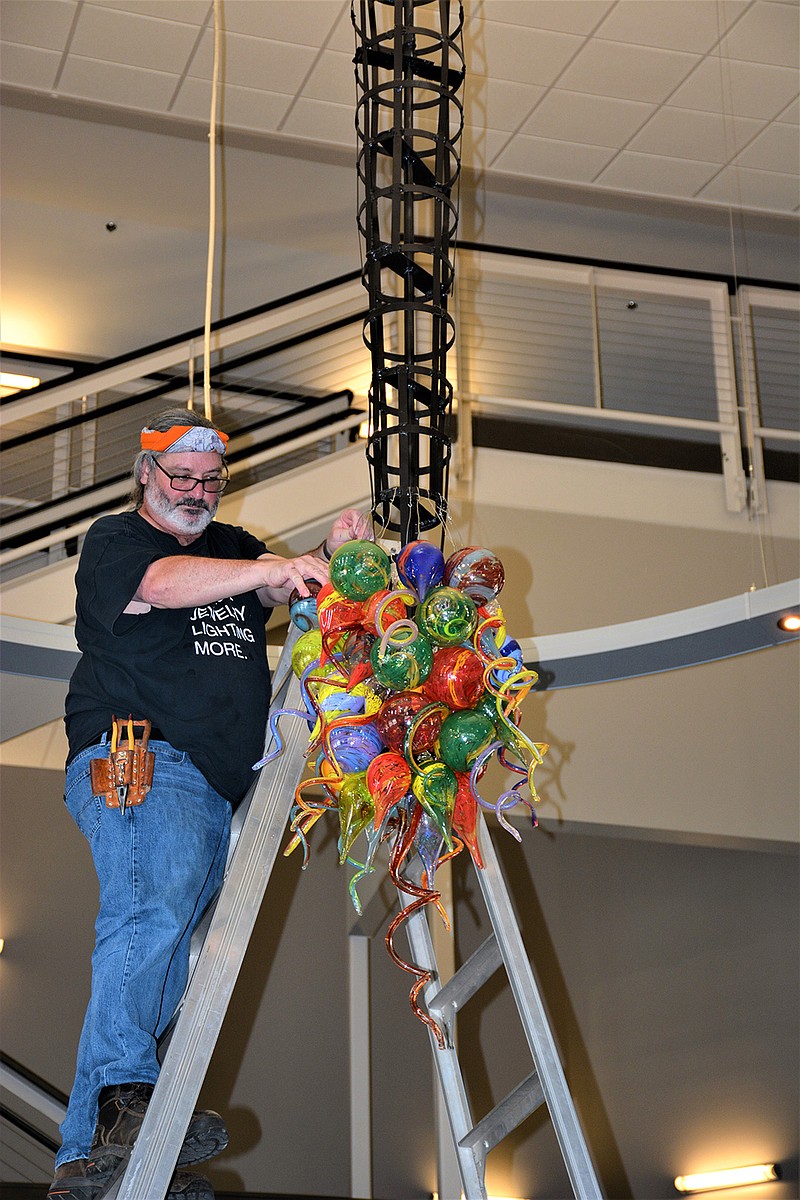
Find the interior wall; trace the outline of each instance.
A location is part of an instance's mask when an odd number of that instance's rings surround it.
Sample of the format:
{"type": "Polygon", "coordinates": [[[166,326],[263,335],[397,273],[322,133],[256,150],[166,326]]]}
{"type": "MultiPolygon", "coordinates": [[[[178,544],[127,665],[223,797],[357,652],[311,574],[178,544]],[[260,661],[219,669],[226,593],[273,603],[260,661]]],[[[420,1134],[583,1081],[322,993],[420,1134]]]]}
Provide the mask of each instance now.
{"type": "MultiPolygon", "coordinates": [[[[207,130],[193,123],[140,117],[106,106],[60,100],[49,103],[13,90],[6,92],[1,113],[4,162],[4,292],[8,313],[4,341],[27,348],[104,358],[202,326],[207,250],[207,130]],[[104,228],[110,219],[118,226],[112,235],[104,228]],[[81,322],[80,312],[91,313],[91,323],[81,322]],[[87,194],[85,178],[96,182],[87,194]],[[47,182],[58,178],[56,192],[47,182]]],[[[460,236],[466,240],[545,253],[691,271],[705,271],[792,284],[800,280],[796,220],[625,196],[567,186],[538,185],[478,172],[463,177],[460,190],[460,236]]],[[[279,149],[271,139],[225,132],[220,148],[214,317],[225,316],[360,267],[354,175],[355,152],[282,141],[279,149]]]]}
{"type": "MultiPolygon", "coordinates": [[[[521,845],[497,830],[495,841],[562,1051],[564,1066],[608,1197],[667,1198],[674,1174],[745,1161],[780,1161],[787,1172],[783,1183],[741,1193],[745,1200],[787,1200],[796,1194],[796,1133],[798,1062],[797,954],[798,876],[796,855],[583,834],[545,823],[537,830],[523,829],[521,845]]],[[[221,1110],[232,1129],[231,1147],[209,1167],[216,1188],[339,1196],[349,1195],[346,926],[350,909],[346,872],[337,866],[334,831],[323,822],[314,830],[311,866],[301,874],[297,857],[279,858],[200,1100],[221,1110]]],[[[0,961],[4,1050],[66,1091],[88,986],[88,959],[96,895],[85,845],[60,804],[60,775],[3,769],[2,870],[6,949],[0,961]]],[[[390,963],[378,934],[372,945],[373,1142],[374,1194],[384,1200],[427,1200],[435,1184],[428,1036],[408,1007],[409,979],[390,963]]],[[[525,1046],[507,989],[498,976],[463,1010],[459,1036],[475,1113],[480,1116],[527,1072],[525,1046]]],[[[541,1200],[569,1194],[550,1123],[537,1113],[488,1158],[489,1191],[541,1200]]],[[[460,962],[485,938],[487,927],[471,866],[462,855],[454,868],[456,959],[460,962]]]]}

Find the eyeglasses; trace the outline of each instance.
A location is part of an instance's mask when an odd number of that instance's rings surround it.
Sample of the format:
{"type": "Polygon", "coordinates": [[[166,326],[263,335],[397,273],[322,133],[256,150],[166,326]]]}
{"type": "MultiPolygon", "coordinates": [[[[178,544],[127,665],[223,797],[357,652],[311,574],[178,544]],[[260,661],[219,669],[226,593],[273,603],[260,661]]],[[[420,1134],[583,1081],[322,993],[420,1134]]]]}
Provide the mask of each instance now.
{"type": "Polygon", "coordinates": [[[186,475],[172,475],[161,466],[156,459],[151,459],[154,466],[169,479],[171,488],[179,492],[191,492],[199,483],[205,493],[218,494],[224,490],[229,482],[229,477],[214,477],[202,479],[186,475]]]}

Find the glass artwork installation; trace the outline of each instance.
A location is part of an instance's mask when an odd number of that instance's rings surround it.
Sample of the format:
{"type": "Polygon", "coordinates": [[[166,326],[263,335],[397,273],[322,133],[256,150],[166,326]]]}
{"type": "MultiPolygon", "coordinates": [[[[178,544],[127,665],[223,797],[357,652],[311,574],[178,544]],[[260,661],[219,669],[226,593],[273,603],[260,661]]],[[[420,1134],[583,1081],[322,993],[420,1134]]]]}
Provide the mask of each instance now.
{"type": "Polygon", "coordinates": [[[303,708],[277,710],[269,720],[275,748],[253,768],[258,770],[281,753],[280,719],[291,717],[308,723],[310,774],[297,785],[285,855],[301,849],[304,868],[310,860],[309,833],[325,811],[339,815],[339,863],[355,868],[348,887],[356,911],[362,912],[356,885],[374,869],[378,845],[388,843],[388,872],[394,885],[413,899],[393,920],[385,939],[392,961],[416,978],[410,993],[412,1009],[443,1045],[441,1032],[418,1001],[428,974],[402,957],[394,946],[394,934],[410,913],[433,903],[446,919],[434,881],[438,865],[466,848],[478,869],[483,867],[475,826],[480,809],[494,812],[500,825],[521,841],[505,814],[519,804],[526,805],[536,826],[534,772],[548,746],[533,741],[520,729],[520,706],[538,677],[524,665],[518,643],[508,636],[497,597],[505,579],[502,563],[486,548],[468,547],[444,561],[439,551],[430,556],[420,541],[401,549],[394,559],[376,543],[352,540],[338,549],[331,558],[331,582],[318,590],[314,605],[292,603],[289,612],[301,632],[292,653],[292,669],[299,680],[303,708]],[[492,757],[521,778],[494,800],[483,796],[479,783],[492,757]],[[415,855],[422,865],[421,877],[412,880],[407,872],[415,855]],[[334,584],[346,586],[346,597],[334,584]]]}

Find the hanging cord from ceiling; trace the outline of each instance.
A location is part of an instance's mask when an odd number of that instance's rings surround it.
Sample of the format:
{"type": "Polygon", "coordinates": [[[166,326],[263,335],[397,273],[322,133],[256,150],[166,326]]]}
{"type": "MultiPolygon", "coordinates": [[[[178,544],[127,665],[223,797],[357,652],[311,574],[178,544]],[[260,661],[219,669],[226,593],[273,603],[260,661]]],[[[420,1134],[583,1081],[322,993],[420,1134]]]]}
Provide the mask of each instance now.
{"type": "Polygon", "coordinates": [[[754,456],[755,434],[753,417],[755,398],[751,394],[750,376],[746,355],[747,338],[745,323],[751,316],[742,310],[737,259],[737,231],[735,218],[738,213],[739,235],[745,260],[745,276],[749,275],[747,235],[743,215],[740,166],[732,161],[737,150],[731,58],[723,52],[722,0],[717,0],[716,9],[718,39],[717,44],[720,75],[720,88],[726,163],[731,166],[736,197],[736,205],[731,198],[727,205],[733,284],[731,300],[733,308],[732,321],[738,332],[737,348],[740,365],[741,385],[736,387],[737,407],[745,432],[742,446],[747,492],[746,503],[753,530],[752,579],[750,590],[757,591],[756,574],[756,554],[760,562],[763,586],[768,587],[770,583],[766,560],[763,499],[758,493],[754,456]]]}
{"type": "MultiPolygon", "coordinates": [[[[216,233],[216,143],[220,46],[220,0],[214,0],[213,6],[214,26],[214,43],[211,100],[208,138],[209,142],[209,160],[208,165],[209,189],[208,241],[204,317],[203,364],[203,389],[204,415],[208,420],[212,420],[212,408],[210,378],[211,334],[211,322],[213,291],[213,281],[216,233]]],[[[193,397],[190,396],[190,409],[193,405],[193,397]]]]}

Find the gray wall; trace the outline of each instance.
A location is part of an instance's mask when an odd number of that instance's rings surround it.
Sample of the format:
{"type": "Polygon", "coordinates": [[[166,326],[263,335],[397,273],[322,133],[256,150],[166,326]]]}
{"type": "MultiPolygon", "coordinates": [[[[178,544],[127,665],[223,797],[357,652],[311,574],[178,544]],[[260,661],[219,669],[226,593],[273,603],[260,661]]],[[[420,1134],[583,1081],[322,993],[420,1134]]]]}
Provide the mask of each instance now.
{"type": "MultiPolygon", "coordinates": [[[[796,855],[574,833],[547,821],[518,845],[502,832],[495,838],[532,958],[559,1037],[565,1066],[609,1197],[667,1198],[673,1174],[719,1161],[788,1160],[796,1153],[798,877],[796,855]]],[[[204,1101],[220,1108],[232,1127],[232,1144],[210,1172],[217,1187],[344,1196],[349,1192],[346,923],[349,902],[331,831],[317,828],[311,867],[301,875],[297,859],[279,858],[203,1093],[204,1101]]],[[[3,862],[5,953],[2,958],[3,1048],[66,1091],[86,993],[95,896],[85,846],[60,805],[60,778],[56,773],[3,769],[3,862]]],[[[426,1035],[407,1007],[408,979],[390,963],[378,936],[372,948],[375,1195],[386,1200],[423,1200],[434,1186],[430,1064],[426,1035]]],[[[460,1034],[475,1111],[481,1115],[527,1072],[524,1044],[509,995],[498,976],[463,1012],[460,1034]]],[[[549,1123],[537,1114],[489,1158],[489,1184],[497,1193],[545,1200],[569,1194],[549,1123]]],[[[466,956],[487,933],[469,863],[457,859],[455,873],[457,958],[466,956]]],[[[792,1179],[746,1197],[797,1195],[792,1179]]]]}

